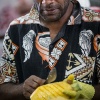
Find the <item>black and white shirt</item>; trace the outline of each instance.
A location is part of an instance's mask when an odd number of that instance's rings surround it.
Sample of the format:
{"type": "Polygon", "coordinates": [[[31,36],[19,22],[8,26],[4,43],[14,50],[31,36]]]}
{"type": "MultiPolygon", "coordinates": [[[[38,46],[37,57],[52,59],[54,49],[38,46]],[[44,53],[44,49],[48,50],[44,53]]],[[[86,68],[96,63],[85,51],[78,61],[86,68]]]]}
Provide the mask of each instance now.
{"type": "Polygon", "coordinates": [[[54,67],[57,69],[57,77],[56,81],[60,81],[67,77],[70,73],[75,75],[75,79],[85,83],[92,84],[96,84],[100,83],[100,14],[88,9],[82,8],[80,7],[79,3],[77,3],[68,21],[63,26],[53,41],[51,42],[50,34],[49,29],[41,25],[40,21],[39,20],[39,15],[36,9],[32,8],[29,14],[26,15],[14,20],[10,25],[5,35],[3,43],[3,47],[4,49],[2,57],[0,64],[0,84],[7,82],[21,83],[30,76],[33,75],[46,79],[47,76],[50,70],[54,67]]]}

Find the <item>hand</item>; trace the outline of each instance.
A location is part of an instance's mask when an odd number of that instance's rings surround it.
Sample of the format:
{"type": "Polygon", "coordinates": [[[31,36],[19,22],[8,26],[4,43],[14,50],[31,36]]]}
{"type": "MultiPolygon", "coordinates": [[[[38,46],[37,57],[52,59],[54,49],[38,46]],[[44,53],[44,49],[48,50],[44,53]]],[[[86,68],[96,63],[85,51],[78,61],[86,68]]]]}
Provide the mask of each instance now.
{"type": "Polygon", "coordinates": [[[30,95],[34,92],[36,88],[44,84],[45,80],[38,77],[34,75],[31,76],[27,79],[25,81],[23,85],[23,95],[24,95],[26,99],[30,99],[30,95]]]}

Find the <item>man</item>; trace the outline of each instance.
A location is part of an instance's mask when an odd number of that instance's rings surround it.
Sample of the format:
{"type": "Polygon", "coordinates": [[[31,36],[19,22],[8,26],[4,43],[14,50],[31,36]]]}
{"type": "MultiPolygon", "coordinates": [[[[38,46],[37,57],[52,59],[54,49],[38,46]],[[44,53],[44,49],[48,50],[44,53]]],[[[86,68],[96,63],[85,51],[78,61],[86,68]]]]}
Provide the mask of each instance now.
{"type": "Polygon", "coordinates": [[[79,3],[75,0],[34,0],[34,7],[30,12],[30,13],[15,20],[11,23],[7,32],[6,32],[3,44],[4,50],[0,67],[0,84],[1,82],[0,89],[0,99],[3,100],[27,100],[35,89],[39,86],[44,84],[50,70],[54,67],[56,68],[57,72],[57,77],[55,81],[61,81],[68,76],[68,75],[73,74],[75,75],[75,79],[85,83],[90,84],[94,86],[95,90],[94,100],[99,100],[100,96],[99,88],[100,88],[99,84],[100,82],[100,48],[100,23],[96,21],[100,21],[100,14],[99,14],[87,9],[81,8],[80,7],[79,3]]]}

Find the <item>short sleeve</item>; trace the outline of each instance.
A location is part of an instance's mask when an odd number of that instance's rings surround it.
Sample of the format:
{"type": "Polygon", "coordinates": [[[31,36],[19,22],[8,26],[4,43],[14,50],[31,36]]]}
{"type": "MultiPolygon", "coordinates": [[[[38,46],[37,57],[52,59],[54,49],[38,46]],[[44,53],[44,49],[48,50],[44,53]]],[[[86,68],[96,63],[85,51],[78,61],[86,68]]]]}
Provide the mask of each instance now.
{"type": "Polygon", "coordinates": [[[96,61],[97,73],[98,82],[100,85],[100,25],[99,23],[98,32],[98,33],[95,37],[95,39],[97,43],[96,42],[97,46],[97,57],[96,61]]]}
{"type": "Polygon", "coordinates": [[[10,28],[9,28],[5,35],[3,42],[3,52],[2,56],[0,60],[0,84],[7,82],[11,82],[16,83],[18,82],[18,77],[16,68],[14,56],[12,46],[12,39],[11,41],[9,34],[8,36],[9,32],[11,32],[10,28]]]}

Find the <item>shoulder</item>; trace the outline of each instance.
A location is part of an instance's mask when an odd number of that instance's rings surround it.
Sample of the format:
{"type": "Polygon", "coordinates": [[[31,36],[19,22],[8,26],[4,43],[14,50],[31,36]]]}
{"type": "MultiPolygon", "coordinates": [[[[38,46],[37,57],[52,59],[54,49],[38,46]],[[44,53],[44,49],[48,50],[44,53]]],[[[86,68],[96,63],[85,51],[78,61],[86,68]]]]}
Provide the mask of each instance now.
{"type": "Polygon", "coordinates": [[[33,24],[38,23],[40,23],[38,17],[36,17],[33,19],[30,14],[31,13],[29,13],[25,15],[15,19],[10,23],[10,26],[15,25],[30,24],[33,23],[33,24]]]}
{"type": "Polygon", "coordinates": [[[82,8],[82,20],[85,22],[96,22],[94,21],[99,22],[100,22],[100,13],[98,13],[90,9],[84,8],[82,8]]]}

